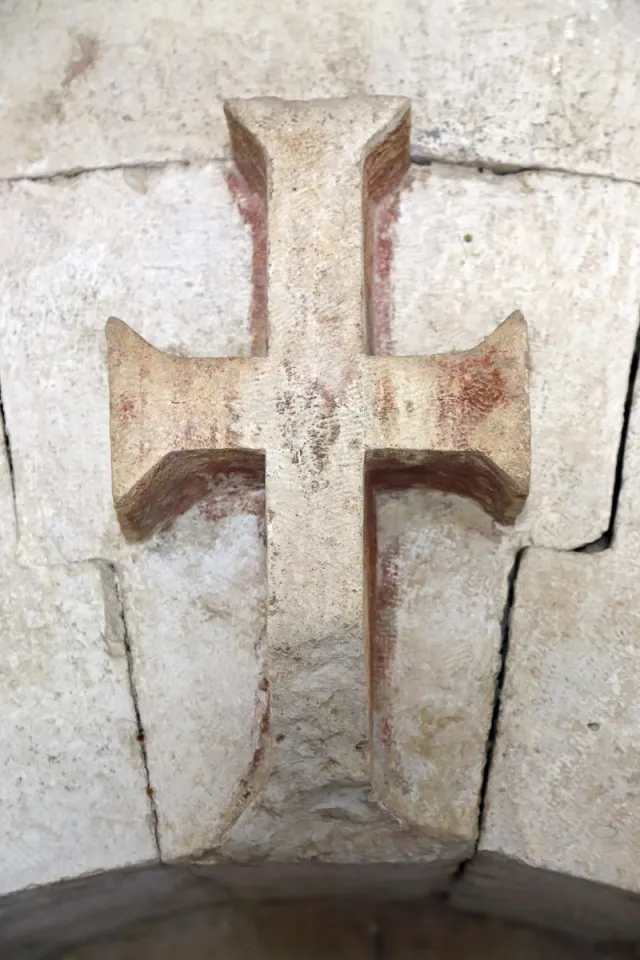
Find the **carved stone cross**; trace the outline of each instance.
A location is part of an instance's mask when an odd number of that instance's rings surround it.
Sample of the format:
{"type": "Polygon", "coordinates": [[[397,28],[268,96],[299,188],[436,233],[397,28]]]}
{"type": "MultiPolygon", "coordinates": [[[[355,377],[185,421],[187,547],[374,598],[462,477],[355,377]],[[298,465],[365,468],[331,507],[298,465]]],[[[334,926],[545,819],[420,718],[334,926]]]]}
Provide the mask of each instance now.
{"type": "Polygon", "coordinates": [[[434,839],[421,841],[420,824],[406,824],[384,807],[386,775],[375,700],[384,682],[374,632],[375,526],[372,490],[378,484],[417,482],[473,497],[500,522],[512,522],[527,496],[529,472],[529,422],[526,326],[515,313],[482,344],[466,353],[431,357],[374,356],[372,347],[376,305],[372,290],[377,205],[389,192],[398,189],[409,168],[409,102],[396,98],[292,102],[264,99],[230,102],[226,109],[238,177],[267,219],[267,243],[254,253],[254,306],[266,340],[264,355],[247,358],[185,359],[161,354],[115,318],[108,325],[114,499],[120,523],[127,538],[145,538],[192,502],[202,490],[202,477],[213,471],[252,470],[266,485],[268,598],[266,614],[266,673],[259,692],[266,706],[257,724],[255,753],[216,851],[231,858],[291,860],[308,857],[352,861],[430,857],[434,839]]]}

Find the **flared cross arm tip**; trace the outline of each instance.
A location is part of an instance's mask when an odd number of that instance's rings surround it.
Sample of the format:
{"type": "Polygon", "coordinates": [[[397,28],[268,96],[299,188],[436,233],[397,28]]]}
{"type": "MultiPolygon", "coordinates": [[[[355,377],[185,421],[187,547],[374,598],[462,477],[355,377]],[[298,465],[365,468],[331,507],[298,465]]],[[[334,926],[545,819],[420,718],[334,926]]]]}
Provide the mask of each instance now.
{"type": "Polygon", "coordinates": [[[527,500],[530,478],[530,424],[528,342],[526,322],[521,312],[516,310],[483,341],[468,351],[437,356],[367,357],[367,378],[373,415],[367,445],[367,467],[373,487],[395,487],[419,483],[435,490],[470,497],[499,522],[512,524],[527,500]]]}

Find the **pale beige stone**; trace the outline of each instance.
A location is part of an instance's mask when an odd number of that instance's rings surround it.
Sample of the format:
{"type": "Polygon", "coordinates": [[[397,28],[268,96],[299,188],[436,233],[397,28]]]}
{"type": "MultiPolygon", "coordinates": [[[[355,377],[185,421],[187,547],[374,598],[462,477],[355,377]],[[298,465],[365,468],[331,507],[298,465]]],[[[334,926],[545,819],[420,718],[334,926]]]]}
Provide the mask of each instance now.
{"type": "Polygon", "coordinates": [[[517,542],[566,549],[597,539],[608,526],[615,467],[628,374],[638,323],[638,286],[640,254],[636,228],[640,199],[636,186],[568,176],[532,173],[520,176],[499,176],[435,165],[430,169],[414,168],[412,189],[400,197],[391,280],[395,312],[386,349],[398,354],[443,352],[466,347],[470,337],[479,339],[491,333],[496,318],[518,307],[526,315],[529,333],[532,440],[531,492],[517,524],[517,542]]]}
{"type": "Polygon", "coordinates": [[[147,172],[148,190],[144,196],[126,184],[121,171],[46,183],[28,183],[2,187],[0,229],[0,288],[5,306],[2,316],[3,345],[0,368],[15,469],[21,552],[26,558],[55,563],[95,557],[114,559],[121,538],[111,500],[105,321],[111,312],[126,315],[142,335],[152,336],[159,347],[189,354],[243,355],[252,348],[247,325],[250,297],[250,237],[226,185],[223,165],[187,170],[176,167],[147,172]]]}
{"type": "MultiPolygon", "coordinates": [[[[392,753],[398,739],[385,701],[394,652],[381,597],[391,578],[384,565],[375,568],[375,516],[366,513],[367,483],[393,483],[393,471],[439,489],[467,492],[502,523],[514,520],[528,492],[529,434],[526,328],[517,311],[474,351],[443,357],[377,357],[366,354],[366,329],[375,330],[380,304],[376,296],[375,206],[400,185],[408,166],[409,103],[391,97],[286,103],[272,98],[232,102],[227,108],[236,162],[252,203],[265,203],[268,229],[264,305],[254,318],[255,337],[264,336],[268,355],[230,359],[189,360],[161,354],[116,319],[108,325],[113,495],[123,533],[130,539],[144,539],[200,497],[208,476],[249,469],[265,484],[268,594],[264,638],[265,667],[256,691],[252,750],[231,791],[218,834],[211,833],[212,860],[229,857],[245,861],[320,859],[341,861],[452,860],[470,839],[468,818],[430,817],[421,804],[404,800],[424,771],[405,765],[401,775],[392,753]]],[[[445,777],[443,807],[450,806],[445,777]]],[[[254,275],[254,294],[263,279],[254,275]]]]}
{"type": "Polygon", "coordinates": [[[637,479],[640,474],[640,415],[637,388],[624,461],[623,483],[612,547],[598,554],[560,553],[533,549],[525,554],[517,583],[497,743],[488,788],[485,825],[480,842],[480,852],[461,884],[459,902],[530,918],[569,929],[579,929],[607,936],[640,937],[640,878],[637,872],[640,845],[640,709],[638,705],[640,614],[639,594],[640,508],[637,479]]]}
{"type": "Polygon", "coordinates": [[[2,734],[0,757],[0,895],[73,877],[155,860],[156,852],[134,708],[130,692],[126,653],[111,569],[100,563],[22,569],[16,563],[13,504],[7,461],[2,450],[0,457],[0,623],[3,629],[0,650],[0,714],[2,734]]]}
{"type": "MultiPolygon", "coordinates": [[[[118,313],[157,347],[185,356],[250,354],[251,236],[226,186],[230,168],[220,165],[145,171],[146,193],[129,185],[120,170],[4,189],[0,222],[4,314],[0,369],[14,457],[23,562],[59,562],[101,557],[118,564],[159,814],[161,844],[176,854],[199,853],[216,833],[229,790],[252,742],[242,738],[243,724],[253,719],[255,685],[248,691],[243,684],[262,670],[259,654],[252,663],[248,648],[260,639],[263,549],[256,500],[218,489],[164,540],[133,547],[123,545],[111,504],[104,319],[118,313]],[[214,545],[236,534],[243,540],[228,556],[240,588],[225,574],[225,554],[214,545]],[[233,754],[216,704],[225,705],[238,752],[233,754]],[[205,544],[211,542],[216,564],[208,565],[205,544]],[[206,663],[211,635],[216,655],[206,663]]],[[[532,490],[512,551],[522,539],[568,547],[596,537],[606,525],[629,358],[636,324],[636,189],[628,185],[540,174],[521,179],[436,168],[414,171],[413,189],[401,197],[390,282],[396,314],[390,318],[390,349],[401,354],[427,354],[467,348],[491,332],[499,318],[523,303],[529,316],[534,444],[532,490]],[[583,383],[603,384],[596,394],[584,394],[583,383]],[[576,254],[576,237],[584,238],[584,259],[576,254]]],[[[486,733],[491,713],[509,554],[503,533],[454,501],[436,507],[434,495],[396,494],[399,507],[384,513],[383,541],[399,536],[398,593],[404,599],[396,617],[399,678],[406,678],[410,659],[423,682],[394,682],[394,711],[409,737],[414,711],[431,712],[439,735],[431,745],[430,772],[448,786],[430,808],[467,826],[467,851],[473,841],[486,733]],[[448,645],[460,652],[449,677],[442,653],[448,645]],[[466,657],[478,665],[458,686],[466,657]],[[466,747],[454,734],[467,726],[466,747]],[[422,589],[412,589],[419,567],[422,589]]],[[[430,789],[424,782],[411,802],[423,802],[430,789]]],[[[415,750],[402,762],[415,763],[415,750]]]]}
{"type": "Polygon", "coordinates": [[[287,0],[257,8],[254,0],[208,3],[192,0],[119,0],[117,17],[102,0],[78,0],[64,4],[50,0],[4,0],[0,38],[0,87],[5,93],[0,111],[3,176],[38,175],[79,168],[220,157],[228,139],[219,107],[230,96],[276,95],[286,97],[342,96],[366,93],[401,93],[414,99],[416,122],[414,155],[522,166],[548,166],[637,179],[640,142],[640,114],[636,92],[640,18],[635,0],[491,0],[477,5],[461,0],[416,3],[411,0],[362,0],[355,9],[352,0],[287,0]]]}
{"type": "Polygon", "coordinates": [[[477,805],[485,757],[486,737],[490,724],[501,637],[501,620],[513,556],[512,540],[472,501],[422,490],[382,494],[378,503],[378,561],[393,589],[393,604],[387,598],[386,626],[395,650],[384,700],[391,738],[387,789],[395,809],[402,809],[408,818],[446,825],[451,832],[474,839],[477,828],[477,805]]]}
{"type": "Polygon", "coordinates": [[[260,534],[264,504],[264,492],[222,485],[214,485],[199,505],[177,520],[170,531],[154,539],[144,550],[134,546],[122,560],[124,606],[132,643],[134,670],[154,793],[162,851],[166,858],[194,856],[210,847],[224,829],[225,820],[260,745],[260,723],[265,704],[258,687],[264,672],[264,651],[259,639],[264,621],[266,584],[264,541],[260,534]]]}

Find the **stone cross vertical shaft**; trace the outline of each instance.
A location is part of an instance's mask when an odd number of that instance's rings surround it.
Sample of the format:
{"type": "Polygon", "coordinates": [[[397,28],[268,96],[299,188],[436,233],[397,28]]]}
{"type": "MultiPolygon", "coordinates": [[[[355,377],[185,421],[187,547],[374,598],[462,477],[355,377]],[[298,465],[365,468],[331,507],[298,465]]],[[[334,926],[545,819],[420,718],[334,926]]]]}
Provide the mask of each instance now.
{"type": "Polygon", "coordinates": [[[384,772],[366,748],[376,744],[376,690],[386,679],[377,675],[372,602],[375,573],[375,524],[370,506],[373,486],[393,483],[393,475],[474,497],[501,522],[514,519],[528,490],[529,434],[525,325],[515,314],[481,345],[465,354],[430,357],[379,357],[372,355],[375,302],[370,293],[376,205],[387,192],[398,188],[409,167],[409,103],[401,98],[373,98],[295,103],[264,99],[231,102],[226,107],[236,167],[247,191],[260,197],[267,217],[268,247],[266,262],[253,267],[265,270],[264,315],[255,319],[266,329],[266,355],[247,358],[185,359],[161,354],[114,318],[108,324],[114,500],[122,528],[127,538],[145,538],[200,495],[202,477],[212,470],[253,470],[266,485],[268,599],[266,613],[266,660],[261,692],[264,705],[251,766],[218,846],[226,856],[299,859],[308,856],[350,860],[401,858],[407,827],[384,809],[384,772]]]}

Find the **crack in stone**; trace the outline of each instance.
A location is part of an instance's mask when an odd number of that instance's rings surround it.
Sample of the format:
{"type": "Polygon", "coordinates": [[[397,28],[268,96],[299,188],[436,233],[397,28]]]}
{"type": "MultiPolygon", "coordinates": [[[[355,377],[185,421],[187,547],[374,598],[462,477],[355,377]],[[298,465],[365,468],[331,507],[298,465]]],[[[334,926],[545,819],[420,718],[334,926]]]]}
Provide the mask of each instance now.
{"type": "Polygon", "coordinates": [[[516,585],[522,559],[528,547],[522,547],[517,550],[507,581],[507,596],[501,620],[501,643],[499,655],[499,666],[494,683],[494,699],[491,720],[485,748],[485,756],[478,799],[477,831],[473,853],[460,863],[452,880],[452,885],[458,884],[465,872],[467,867],[477,854],[485,819],[487,796],[495,747],[497,741],[503,688],[505,680],[510,638],[512,615],[516,599],[516,585]]]}
{"type": "Polygon", "coordinates": [[[618,508],[620,496],[623,484],[624,465],[629,426],[632,412],[634,395],[640,359],[640,324],[636,334],[635,344],[629,369],[627,389],[621,430],[616,462],[609,523],[607,529],[597,538],[576,548],[570,552],[583,553],[597,553],[609,549],[614,544],[618,508]]]}
{"type": "Polygon", "coordinates": [[[417,167],[436,165],[467,168],[481,173],[491,173],[499,177],[518,176],[528,173],[537,173],[591,179],[634,186],[640,186],[640,180],[629,177],[624,177],[613,174],[588,171],[573,170],[568,167],[539,164],[522,164],[485,160],[480,157],[466,160],[449,158],[445,155],[411,151],[411,163],[417,167]]]}
{"type": "Polygon", "coordinates": [[[77,166],[39,173],[27,174],[13,174],[0,178],[0,183],[17,184],[24,182],[54,182],[59,179],[75,179],[85,175],[103,172],[114,172],[141,169],[163,169],[171,167],[179,167],[183,168],[203,166],[210,163],[227,163],[227,159],[223,157],[212,157],[187,160],[183,158],[170,158],[163,160],[142,159],[108,164],[100,164],[93,166],[77,166]]]}
{"type": "MultiPolygon", "coordinates": [[[[426,153],[414,144],[411,149],[411,164],[417,167],[427,167],[434,164],[451,167],[462,167],[482,173],[488,172],[500,177],[517,176],[528,173],[554,174],[636,186],[640,186],[640,179],[618,176],[614,174],[575,170],[568,167],[539,164],[523,164],[486,160],[479,157],[466,160],[433,153],[426,153]]],[[[41,173],[18,173],[0,177],[0,183],[40,182],[51,182],[57,179],[73,179],[84,175],[101,172],[122,171],[141,168],[150,169],[162,169],[173,166],[187,168],[191,166],[198,167],[213,163],[228,164],[230,155],[208,157],[200,156],[187,159],[180,157],[171,157],[159,160],[141,158],[136,160],[99,164],[88,166],[79,165],[41,173]]]]}
{"type": "Polygon", "coordinates": [[[7,462],[8,467],[16,534],[16,541],[18,538],[18,511],[17,507],[14,465],[10,437],[4,405],[1,382],[0,385],[0,421],[2,429],[2,435],[7,462]]]}
{"type": "MultiPolygon", "coordinates": [[[[508,579],[507,597],[501,623],[500,666],[496,677],[493,710],[486,746],[484,766],[478,804],[477,837],[472,855],[460,863],[451,883],[456,886],[464,874],[468,865],[476,857],[484,825],[488,789],[495,746],[497,740],[503,687],[505,679],[510,637],[512,615],[516,600],[516,582],[524,554],[532,545],[518,548],[508,579]]],[[[555,549],[559,553],[597,553],[611,548],[614,543],[618,508],[623,482],[626,447],[631,416],[633,409],[635,388],[640,364],[640,327],[639,323],[630,363],[624,409],[616,462],[609,523],[606,530],[597,539],[570,550],[555,549]]]]}
{"type": "Polygon", "coordinates": [[[151,824],[158,860],[162,862],[159,832],[159,822],[158,811],[151,779],[145,735],[137,691],[135,685],[133,655],[118,572],[114,563],[100,559],[90,561],[98,567],[104,580],[108,581],[116,606],[115,613],[121,624],[121,634],[127,662],[127,669],[130,693],[133,705],[137,731],[136,739],[140,747],[140,752],[145,774],[146,789],[150,810],[151,824]]]}

